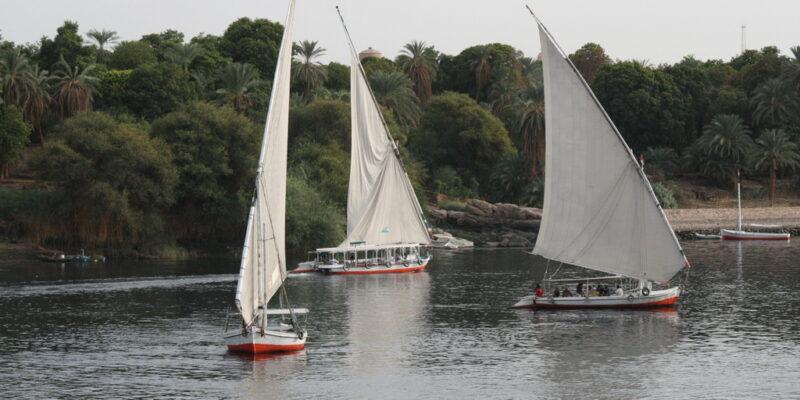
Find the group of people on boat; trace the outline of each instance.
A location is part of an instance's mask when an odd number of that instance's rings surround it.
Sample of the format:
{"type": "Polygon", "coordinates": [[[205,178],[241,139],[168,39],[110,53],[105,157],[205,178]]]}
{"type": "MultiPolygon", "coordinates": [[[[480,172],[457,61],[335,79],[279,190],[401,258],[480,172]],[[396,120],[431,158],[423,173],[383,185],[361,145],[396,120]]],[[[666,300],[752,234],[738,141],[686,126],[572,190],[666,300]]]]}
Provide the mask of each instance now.
{"type": "MultiPolygon", "coordinates": [[[[577,284],[575,294],[567,287],[560,289],[559,287],[555,287],[551,297],[586,297],[609,296],[624,296],[624,291],[618,284],[615,291],[607,285],[584,285],[582,282],[577,284]]],[[[544,289],[542,288],[540,284],[536,284],[534,291],[536,297],[545,297],[544,289]]]]}

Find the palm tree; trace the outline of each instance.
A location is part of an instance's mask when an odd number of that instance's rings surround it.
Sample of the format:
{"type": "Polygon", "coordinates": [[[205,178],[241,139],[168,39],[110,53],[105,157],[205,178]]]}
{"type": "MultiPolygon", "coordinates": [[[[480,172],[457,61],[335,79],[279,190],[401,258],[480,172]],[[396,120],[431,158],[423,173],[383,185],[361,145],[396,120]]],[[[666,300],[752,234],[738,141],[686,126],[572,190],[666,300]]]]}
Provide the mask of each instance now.
{"type": "Polygon", "coordinates": [[[516,133],[516,141],[519,143],[522,155],[528,161],[528,172],[527,177],[529,182],[536,178],[539,172],[539,166],[543,160],[544,152],[545,111],[543,86],[532,85],[522,90],[520,96],[513,107],[517,110],[517,120],[514,132],[516,133]]]}
{"type": "Polygon", "coordinates": [[[2,94],[6,105],[20,105],[25,103],[25,89],[28,83],[28,72],[31,67],[30,63],[27,57],[21,53],[21,48],[13,48],[0,53],[0,82],[2,85],[2,94]]]}
{"type": "Polygon", "coordinates": [[[779,78],[773,78],[765,81],[754,90],[752,99],[751,99],[754,109],[753,115],[755,122],[763,126],[779,126],[790,121],[795,118],[800,109],[800,100],[797,95],[785,81],[779,78]]]}
{"type": "Polygon", "coordinates": [[[795,46],[791,48],[793,56],[786,65],[782,74],[784,79],[786,79],[789,84],[796,88],[800,88],[800,46],[795,46]]]}
{"type": "Polygon", "coordinates": [[[50,78],[48,71],[39,69],[39,66],[34,66],[28,73],[28,84],[26,88],[27,96],[27,100],[22,109],[24,118],[31,123],[32,128],[39,136],[41,145],[45,145],[45,141],[41,125],[42,121],[49,111],[51,102],[51,97],[49,93],[51,76],[50,78]]]}
{"type": "Polygon", "coordinates": [[[91,74],[95,66],[89,66],[83,69],[78,66],[71,67],[61,56],[59,64],[62,69],[55,72],[54,75],[56,83],[54,92],[52,98],[54,104],[58,107],[61,117],[65,118],[78,112],[90,110],[93,100],[94,93],[99,83],[99,79],[91,74]]]}
{"type": "Polygon", "coordinates": [[[472,59],[470,63],[470,66],[475,77],[477,87],[476,90],[476,101],[478,101],[482,90],[484,86],[488,81],[491,76],[492,68],[491,62],[492,56],[491,49],[487,46],[478,46],[472,54],[472,59]]]}
{"type": "Polygon", "coordinates": [[[258,70],[251,65],[246,63],[229,63],[220,71],[220,78],[222,87],[215,92],[221,96],[221,103],[230,104],[239,112],[244,112],[250,107],[254,105],[251,95],[251,91],[263,83],[259,78],[258,70]]]}
{"type": "Polygon", "coordinates": [[[743,166],[747,155],[752,148],[753,142],[749,135],[750,131],[744,124],[743,120],[738,115],[726,114],[721,114],[714,117],[709,124],[705,126],[703,134],[693,146],[695,151],[694,159],[700,163],[700,167],[706,174],[722,180],[732,181],[735,176],[735,171],[743,166]]]}
{"type": "Polygon", "coordinates": [[[100,31],[96,30],[90,30],[86,35],[97,43],[99,48],[98,52],[97,61],[101,61],[105,59],[109,53],[109,51],[105,49],[105,45],[108,44],[110,45],[116,43],[119,39],[117,32],[104,29],[100,31]]]}
{"type": "Polygon", "coordinates": [[[308,97],[309,93],[314,89],[323,85],[327,77],[327,73],[322,64],[314,60],[325,53],[325,49],[318,46],[318,41],[304,41],[294,45],[295,59],[299,64],[293,66],[293,71],[292,78],[298,80],[304,88],[303,90],[304,96],[308,97]]]}
{"type": "Polygon", "coordinates": [[[399,122],[405,126],[415,126],[419,119],[421,112],[418,103],[420,102],[412,89],[413,85],[410,79],[403,73],[398,71],[386,72],[376,70],[369,76],[370,85],[377,101],[382,105],[391,110],[399,122]]]}
{"type": "Polygon", "coordinates": [[[754,165],[756,169],[761,169],[768,168],[770,173],[770,188],[769,192],[770,204],[772,206],[776,192],[776,174],[778,169],[788,167],[793,169],[800,166],[800,157],[797,144],[791,141],[786,132],[780,129],[770,129],[763,132],[757,140],[754,155],[754,165]]]}
{"type": "Polygon", "coordinates": [[[203,53],[203,49],[198,45],[194,44],[179,44],[168,48],[165,52],[165,57],[168,61],[181,66],[187,74],[189,71],[189,66],[195,59],[203,53]]]}
{"type": "Polygon", "coordinates": [[[503,69],[499,69],[495,71],[494,82],[491,87],[488,96],[491,102],[493,115],[497,115],[504,109],[512,104],[517,96],[520,88],[516,81],[511,76],[508,72],[503,69]]]}
{"type": "Polygon", "coordinates": [[[436,77],[438,66],[437,57],[437,53],[432,46],[427,46],[425,41],[413,41],[404,45],[404,47],[401,51],[401,55],[397,57],[397,62],[406,73],[414,84],[414,90],[422,106],[427,105],[432,95],[432,84],[436,77]]]}

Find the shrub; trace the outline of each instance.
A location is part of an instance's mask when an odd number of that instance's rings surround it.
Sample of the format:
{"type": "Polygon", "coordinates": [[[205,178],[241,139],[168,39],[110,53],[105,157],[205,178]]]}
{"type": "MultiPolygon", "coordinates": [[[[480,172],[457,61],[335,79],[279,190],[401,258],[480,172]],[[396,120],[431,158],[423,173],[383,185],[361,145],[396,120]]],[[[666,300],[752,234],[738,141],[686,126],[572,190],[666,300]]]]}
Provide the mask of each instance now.
{"type": "Polygon", "coordinates": [[[466,207],[466,203],[450,200],[446,200],[438,203],[438,207],[443,210],[460,211],[465,211],[466,207]]]}
{"type": "Polygon", "coordinates": [[[659,182],[655,182],[652,186],[654,192],[657,198],[661,205],[665,209],[670,209],[677,208],[678,204],[671,189],[665,185],[659,182]]]}

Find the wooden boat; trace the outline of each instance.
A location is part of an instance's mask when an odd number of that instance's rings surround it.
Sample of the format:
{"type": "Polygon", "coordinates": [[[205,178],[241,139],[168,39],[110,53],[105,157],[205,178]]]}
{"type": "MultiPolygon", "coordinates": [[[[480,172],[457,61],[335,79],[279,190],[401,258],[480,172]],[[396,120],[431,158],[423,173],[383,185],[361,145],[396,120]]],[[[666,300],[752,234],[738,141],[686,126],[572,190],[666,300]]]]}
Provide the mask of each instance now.
{"type": "Polygon", "coordinates": [[[330,274],[360,274],[414,272],[424,269],[431,258],[429,254],[420,254],[423,247],[431,244],[430,229],[405,169],[396,143],[385,121],[369,84],[363,67],[343,19],[339,13],[349,46],[351,58],[350,94],[351,102],[351,158],[347,208],[347,227],[346,238],[336,247],[318,249],[312,253],[312,260],[299,265],[292,273],[319,272],[330,274]],[[399,253],[403,259],[395,259],[399,253]]]}
{"type": "MultiPolygon", "coordinates": [[[[722,229],[720,231],[720,235],[723,240],[788,240],[792,237],[790,233],[779,233],[760,232],[746,231],[742,229],[743,223],[741,201],[741,180],[739,171],[737,169],[737,207],[738,209],[737,230],[722,229]]],[[[750,224],[748,226],[759,228],[779,228],[779,225],[772,225],[750,224]]]]}
{"type": "Polygon", "coordinates": [[[532,253],[548,260],[543,279],[544,291],[542,296],[527,295],[511,307],[519,308],[630,308],[672,306],[678,299],[682,290],[677,286],[671,286],[667,283],[689,264],[642,168],[587,83],[544,25],[528,7],[538,25],[542,52],[545,106],[545,183],[543,213],[540,230],[532,253]],[[564,297],[554,295],[559,286],[570,282],[619,282],[621,295],[594,297],[590,291],[564,297]],[[556,279],[564,264],[607,274],[603,276],[569,279],[556,279]]]}
{"type": "Polygon", "coordinates": [[[307,338],[304,320],[300,321],[299,316],[308,314],[306,308],[291,308],[284,283],[286,277],[285,234],[286,169],[287,160],[290,82],[295,0],[290,3],[277,63],[265,130],[261,146],[253,198],[251,202],[243,248],[235,301],[239,324],[229,324],[230,317],[226,320],[223,337],[229,351],[252,354],[270,352],[296,351],[304,348],[307,338]],[[278,309],[268,309],[269,300],[280,293],[282,303],[289,307],[278,309]]]}

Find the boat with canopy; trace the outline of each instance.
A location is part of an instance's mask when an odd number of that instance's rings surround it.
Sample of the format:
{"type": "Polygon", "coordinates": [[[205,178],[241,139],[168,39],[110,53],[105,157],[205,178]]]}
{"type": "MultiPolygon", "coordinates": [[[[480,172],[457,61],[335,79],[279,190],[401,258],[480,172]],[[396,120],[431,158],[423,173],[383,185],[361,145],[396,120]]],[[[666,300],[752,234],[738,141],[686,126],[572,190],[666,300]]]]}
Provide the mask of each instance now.
{"type": "MultiPolygon", "coordinates": [[[[738,211],[737,226],[737,230],[720,229],[720,235],[723,240],[788,240],[792,237],[790,233],[775,233],[763,232],[745,231],[743,228],[743,222],[741,202],[741,180],[740,173],[737,169],[737,205],[738,211]]],[[[780,228],[780,226],[773,225],[753,224],[747,225],[756,228],[780,228]]]]}
{"type": "Polygon", "coordinates": [[[291,307],[284,283],[286,276],[285,227],[287,154],[290,90],[290,80],[295,0],[290,3],[276,68],[268,113],[259,158],[254,192],[249,213],[236,292],[235,302],[238,312],[235,317],[240,319],[241,324],[231,324],[231,315],[226,321],[223,336],[229,350],[234,352],[257,353],[303,350],[307,337],[304,320],[300,321],[300,315],[307,315],[308,309],[291,307]],[[268,303],[277,293],[281,308],[269,309],[268,303]]]}
{"type": "Polygon", "coordinates": [[[330,274],[359,274],[417,272],[426,268],[430,259],[424,249],[431,244],[430,230],[403,164],[398,147],[389,130],[378,105],[343,18],[339,14],[349,46],[351,59],[350,93],[351,103],[351,157],[347,207],[347,230],[345,240],[334,248],[322,248],[310,253],[310,260],[299,265],[292,273],[319,272],[330,274]]]}
{"type": "Polygon", "coordinates": [[[539,28],[544,79],[545,107],[545,183],[543,213],[540,230],[532,253],[548,260],[539,297],[535,294],[523,297],[512,308],[624,308],[669,306],[676,302],[681,292],[680,286],[670,286],[669,281],[690,265],[640,165],[587,83],[544,25],[528,7],[539,28]],[[588,277],[562,276],[558,274],[575,268],[564,266],[578,266],[588,277]],[[577,283],[575,293],[561,289],[577,283]],[[595,290],[610,285],[612,290],[595,290]]]}

